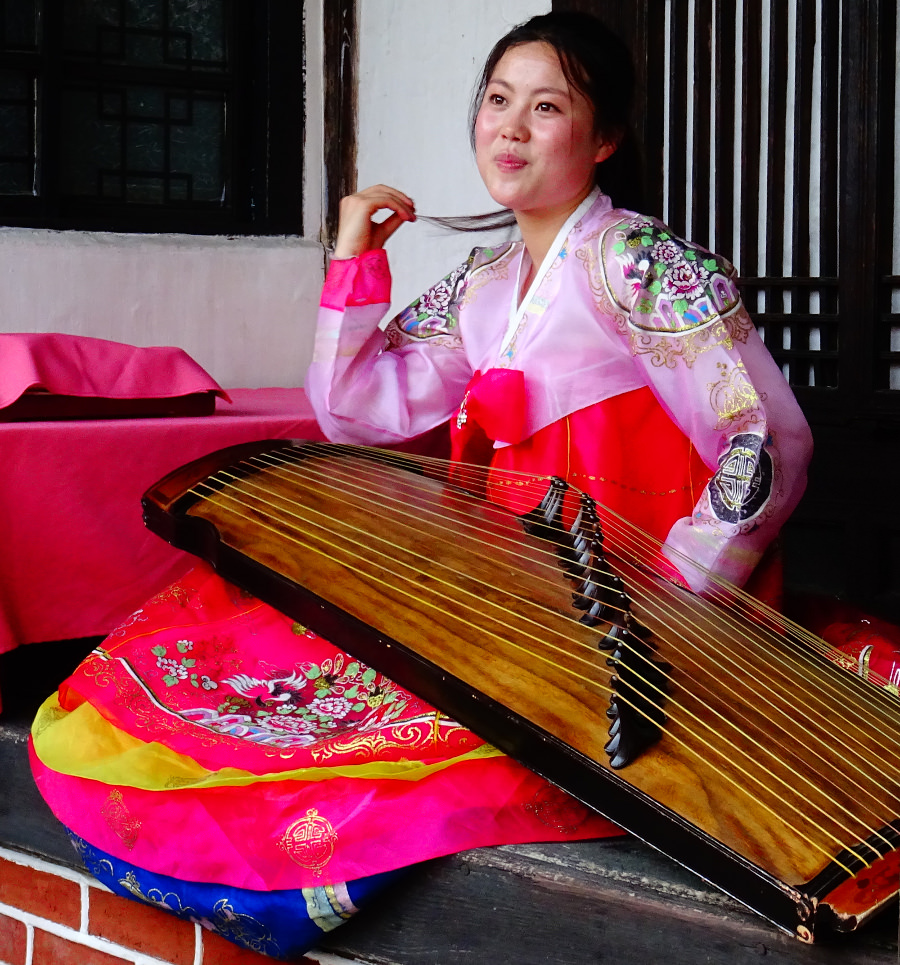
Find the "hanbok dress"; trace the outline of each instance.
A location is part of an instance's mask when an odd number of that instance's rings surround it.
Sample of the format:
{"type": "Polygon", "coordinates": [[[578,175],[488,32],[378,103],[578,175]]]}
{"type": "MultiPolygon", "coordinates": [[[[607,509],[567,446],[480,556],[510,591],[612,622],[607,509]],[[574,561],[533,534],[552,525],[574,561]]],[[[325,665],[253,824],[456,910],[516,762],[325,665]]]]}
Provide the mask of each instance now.
{"type": "MultiPolygon", "coordinates": [[[[201,923],[239,944],[285,960],[297,957],[411,864],[464,849],[497,844],[587,838],[619,833],[616,828],[381,674],[200,566],[158,594],[112,633],[42,707],[32,728],[31,759],[38,787],[73,839],[89,870],[113,890],[201,923]]],[[[465,262],[381,330],[390,298],[390,276],[384,250],[331,263],[322,297],[315,357],[305,383],[323,430],[334,441],[378,445],[404,442],[450,421],[454,463],[491,465],[490,498],[521,513],[541,500],[544,475],[559,475],[658,538],[660,568],[702,593],[710,572],[744,583],[802,494],[811,446],[809,430],[785,381],[740,303],[729,263],[677,238],[658,221],[615,208],[596,190],[567,221],[524,296],[527,255],[521,242],[474,250],[465,262]]]]}

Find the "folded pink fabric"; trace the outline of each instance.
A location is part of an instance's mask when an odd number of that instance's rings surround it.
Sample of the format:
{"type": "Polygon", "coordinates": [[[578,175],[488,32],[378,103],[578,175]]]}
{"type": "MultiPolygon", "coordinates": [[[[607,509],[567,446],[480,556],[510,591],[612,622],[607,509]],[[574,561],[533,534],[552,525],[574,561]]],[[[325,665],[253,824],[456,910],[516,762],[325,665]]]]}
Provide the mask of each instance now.
{"type": "Polygon", "coordinates": [[[156,399],[178,397],[200,392],[212,392],[228,400],[227,393],[183,350],[176,347],[140,347],[102,339],[58,333],[0,333],[0,408],[10,405],[29,390],[40,389],[58,395],[94,398],[125,399],[156,399]]]}

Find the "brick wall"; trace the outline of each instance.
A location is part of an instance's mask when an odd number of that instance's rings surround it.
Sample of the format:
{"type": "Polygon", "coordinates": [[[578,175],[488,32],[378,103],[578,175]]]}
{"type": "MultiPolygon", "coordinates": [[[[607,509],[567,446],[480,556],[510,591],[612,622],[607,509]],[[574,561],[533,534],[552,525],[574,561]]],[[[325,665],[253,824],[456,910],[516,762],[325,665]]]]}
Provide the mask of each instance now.
{"type": "MultiPolygon", "coordinates": [[[[0,848],[0,965],[192,965],[272,965],[272,958],[242,949],[205,930],[154,908],[115,895],[86,875],[12,850],[0,848]]],[[[313,951],[301,961],[310,965],[352,965],[348,959],[313,951]]]]}

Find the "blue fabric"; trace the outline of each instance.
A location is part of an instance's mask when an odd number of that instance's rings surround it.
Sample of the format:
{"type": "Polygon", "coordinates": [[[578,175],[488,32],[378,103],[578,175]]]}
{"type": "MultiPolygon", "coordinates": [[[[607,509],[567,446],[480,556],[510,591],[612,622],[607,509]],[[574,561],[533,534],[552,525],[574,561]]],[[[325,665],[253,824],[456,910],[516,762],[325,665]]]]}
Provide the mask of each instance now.
{"type": "Polygon", "coordinates": [[[404,875],[408,869],[401,869],[343,883],[321,887],[273,891],[257,891],[210,883],[188,882],[142,869],[107,854],[69,831],[69,836],[90,873],[116,894],[154,906],[185,920],[197,923],[239,946],[285,961],[296,959],[318,943],[324,934],[341,924],[393,882],[404,875]]]}

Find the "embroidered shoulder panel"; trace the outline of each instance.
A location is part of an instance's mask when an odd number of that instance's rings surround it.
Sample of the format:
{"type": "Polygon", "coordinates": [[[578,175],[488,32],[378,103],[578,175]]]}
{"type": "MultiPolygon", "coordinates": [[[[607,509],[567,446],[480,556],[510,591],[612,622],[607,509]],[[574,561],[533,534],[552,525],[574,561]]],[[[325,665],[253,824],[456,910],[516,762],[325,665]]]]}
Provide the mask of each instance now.
{"type": "Polygon", "coordinates": [[[467,282],[475,254],[474,250],[467,259],[393,319],[385,329],[390,344],[431,339],[438,337],[458,337],[458,305],[467,282]]]}
{"type": "Polygon", "coordinates": [[[393,319],[386,327],[385,334],[388,347],[424,341],[451,347],[462,347],[462,341],[459,331],[459,311],[462,304],[469,299],[470,290],[477,287],[492,274],[484,270],[496,264],[512,249],[513,245],[508,243],[497,247],[475,248],[465,261],[393,319]]]}
{"type": "Polygon", "coordinates": [[[633,329],[664,334],[680,334],[711,324],[734,310],[741,302],[734,280],[735,270],[727,260],[679,238],[659,220],[642,216],[631,216],[611,228],[606,235],[603,254],[605,271],[612,291],[621,308],[627,312],[629,325],[633,329]]]}

